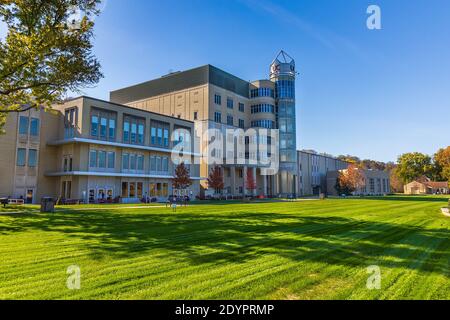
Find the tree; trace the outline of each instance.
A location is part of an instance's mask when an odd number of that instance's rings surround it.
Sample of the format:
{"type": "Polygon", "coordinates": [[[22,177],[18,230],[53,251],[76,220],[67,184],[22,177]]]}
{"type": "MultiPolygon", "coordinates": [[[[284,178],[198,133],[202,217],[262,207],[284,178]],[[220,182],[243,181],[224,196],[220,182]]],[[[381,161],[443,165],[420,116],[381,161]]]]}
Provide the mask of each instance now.
{"type": "Polygon", "coordinates": [[[335,187],[336,191],[340,194],[350,195],[357,190],[364,186],[364,176],[360,167],[351,163],[348,168],[348,169],[340,171],[337,180],[335,187]]]}
{"type": "Polygon", "coordinates": [[[93,17],[99,14],[97,7],[101,0],[1,0],[0,5],[0,19],[7,25],[7,34],[5,39],[0,39],[0,131],[3,127],[7,114],[23,112],[33,108],[42,108],[49,110],[52,104],[62,101],[68,92],[78,92],[82,89],[96,84],[103,75],[100,70],[100,64],[92,53],[93,24],[93,17]],[[78,12],[83,12],[84,16],[74,24],[69,21],[78,12]]]}
{"type": "Polygon", "coordinates": [[[402,155],[398,158],[398,162],[397,173],[401,179],[403,183],[407,184],[415,180],[424,175],[430,174],[432,169],[431,157],[421,153],[415,152],[413,153],[406,153],[402,155]]]}
{"type": "Polygon", "coordinates": [[[208,184],[208,187],[213,188],[215,191],[220,193],[224,187],[224,182],[221,168],[219,166],[215,166],[211,171],[207,180],[208,184]]]}
{"type": "Polygon", "coordinates": [[[251,194],[255,189],[256,191],[257,187],[255,179],[253,175],[253,170],[247,170],[247,172],[245,180],[245,189],[249,191],[251,194]]]}
{"type": "Polygon", "coordinates": [[[438,172],[440,180],[443,179],[448,180],[450,183],[450,146],[441,149],[433,156],[435,169],[438,172]]]}
{"type": "Polygon", "coordinates": [[[188,187],[192,185],[192,180],[191,180],[188,168],[185,165],[183,161],[182,163],[178,165],[175,169],[174,176],[174,178],[172,178],[172,183],[173,189],[178,190],[186,190],[188,187]]]}
{"type": "Polygon", "coordinates": [[[404,191],[404,184],[398,174],[398,170],[396,167],[391,170],[390,171],[390,185],[393,192],[398,193],[403,193],[404,191]]]}

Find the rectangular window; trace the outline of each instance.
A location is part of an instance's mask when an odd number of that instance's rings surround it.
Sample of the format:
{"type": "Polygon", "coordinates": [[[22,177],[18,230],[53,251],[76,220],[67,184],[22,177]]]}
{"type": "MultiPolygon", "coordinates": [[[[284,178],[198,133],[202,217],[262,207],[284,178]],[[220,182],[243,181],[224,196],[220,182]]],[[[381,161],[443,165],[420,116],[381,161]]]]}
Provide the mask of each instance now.
{"type": "Polygon", "coordinates": [[[124,170],[128,170],[129,168],[129,155],[128,153],[124,153],[122,156],[122,167],[124,170]]]}
{"type": "Polygon", "coordinates": [[[198,120],[198,112],[194,112],[193,120],[194,118],[194,120],[198,120]]]}
{"type": "Polygon", "coordinates": [[[161,171],[161,159],[160,157],[156,157],[156,171],[159,172],[161,171]]]}
{"type": "Polygon", "coordinates": [[[130,157],[130,170],[136,170],[136,154],[131,154],[130,157]]]}
{"type": "Polygon", "coordinates": [[[106,139],[107,127],[107,123],[108,123],[107,119],[102,117],[100,120],[100,138],[105,139],[106,139]]]}
{"type": "Polygon", "coordinates": [[[24,116],[20,116],[19,121],[19,134],[24,135],[28,135],[29,118],[24,116]]]}
{"type": "Polygon", "coordinates": [[[31,118],[30,125],[30,135],[33,136],[39,136],[39,124],[40,122],[38,118],[31,118]]]}
{"type": "Polygon", "coordinates": [[[169,132],[170,125],[167,123],[156,121],[152,121],[151,124],[151,131],[150,129],[151,135],[151,144],[154,145],[162,147],[169,147],[169,143],[170,131],[169,132]]]}
{"type": "Polygon", "coordinates": [[[150,196],[155,197],[156,195],[156,184],[154,183],[150,183],[149,186],[149,192],[150,196]]]}
{"type": "Polygon", "coordinates": [[[97,166],[97,151],[95,150],[91,150],[90,153],[89,162],[89,166],[92,168],[96,168],[97,166]]]}
{"type": "Polygon", "coordinates": [[[156,172],[156,158],[155,156],[151,156],[150,159],[150,170],[154,172],[155,170],[156,172]]]}
{"type": "Polygon", "coordinates": [[[125,143],[129,142],[130,132],[130,124],[128,120],[126,120],[124,121],[123,130],[123,142],[125,143]]]}
{"type": "Polygon", "coordinates": [[[215,104],[217,105],[221,105],[221,96],[217,94],[216,94],[214,98],[215,104]]]}
{"type": "Polygon", "coordinates": [[[142,155],[138,155],[137,158],[137,170],[142,171],[144,170],[144,156],[142,155]]]}
{"type": "Polygon", "coordinates": [[[17,163],[16,161],[17,166],[25,166],[26,160],[26,149],[24,148],[19,148],[17,152],[17,163]]]}
{"type": "Polygon", "coordinates": [[[140,199],[144,198],[143,197],[143,184],[142,182],[138,182],[137,185],[137,197],[140,199]]]}
{"type": "Polygon", "coordinates": [[[128,182],[122,182],[122,192],[121,194],[122,198],[128,198],[128,182]]]}
{"type": "Polygon", "coordinates": [[[243,119],[239,119],[239,128],[244,129],[245,127],[245,123],[243,119]]]}
{"type": "Polygon", "coordinates": [[[169,129],[167,128],[165,129],[164,130],[164,147],[169,147],[169,129]]]}
{"type": "Polygon", "coordinates": [[[234,103],[233,99],[229,98],[227,98],[227,108],[232,109],[234,108],[234,103]]]}
{"type": "Polygon", "coordinates": [[[241,112],[245,112],[245,107],[244,103],[239,103],[239,111],[241,112]]]}
{"type": "Polygon", "coordinates": [[[167,183],[163,183],[163,187],[162,194],[163,197],[168,197],[169,193],[168,189],[168,185],[167,183]]]}
{"type": "Polygon", "coordinates": [[[29,149],[28,154],[28,166],[31,167],[36,167],[37,163],[37,150],[33,149],[29,149]]]}
{"type": "Polygon", "coordinates": [[[133,182],[129,184],[129,196],[130,198],[134,198],[136,195],[136,184],[133,182]]]}
{"type": "Polygon", "coordinates": [[[139,123],[138,126],[138,144],[143,144],[144,142],[144,125],[143,123],[139,123]]]}
{"type": "Polygon", "coordinates": [[[92,115],[91,118],[91,136],[97,137],[98,135],[98,124],[99,120],[97,115],[92,115]]]}
{"type": "Polygon", "coordinates": [[[164,157],[162,160],[162,170],[163,172],[167,172],[169,171],[168,166],[169,159],[168,157],[164,157]]]}
{"type": "Polygon", "coordinates": [[[214,120],[216,123],[220,123],[222,122],[221,119],[221,113],[219,112],[215,112],[214,116],[214,120]]]}
{"type": "Polygon", "coordinates": [[[116,130],[116,120],[114,119],[109,119],[109,129],[108,136],[109,140],[115,140],[116,130]]]}
{"type": "Polygon", "coordinates": [[[107,165],[108,169],[114,169],[115,167],[115,152],[108,152],[107,157],[107,165]]]}
{"type": "Polygon", "coordinates": [[[234,125],[234,121],[233,116],[229,115],[227,115],[227,125],[232,126],[234,125]]]}
{"type": "Polygon", "coordinates": [[[131,134],[130,138],[131,136],[130,142],[132,143],[136,143],[137,139],[136,141],[137,135],[137,125],[136,123],[132,123],[131,126],[131,134]]]}
{"type": "Polygon", "coordinates": [[[98,154],[98,167],[101,168],[106,168],[106,151],[99,151],[98,154]]]}

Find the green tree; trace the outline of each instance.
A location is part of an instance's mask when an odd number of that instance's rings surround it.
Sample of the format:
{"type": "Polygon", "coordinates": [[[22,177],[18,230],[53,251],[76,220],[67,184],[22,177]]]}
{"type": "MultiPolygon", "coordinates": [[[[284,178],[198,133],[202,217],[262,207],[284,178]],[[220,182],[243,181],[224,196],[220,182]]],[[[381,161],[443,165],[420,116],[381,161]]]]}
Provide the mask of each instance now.
{"type": "Polygon", "coordinates": [[[413,153],[406,153],[402,155],[398,158],[398,166],[396,172],[397,174],[405,184],[411,182],[424,175],[429,175],[432,171],[432,166],[431,157],[421,153],[415,152],[413,153]]]}
{"type": "Polygon", "coordinates": [[[448,146],[448,147],[440,149],[433,157],[434,161],[435,170],[439,175],[440,180],[444,179],[449,181],[450,183],[450,146],[448,146]]]}
{"type": "Polygon", "coordinates": [[[51,109],[51,105],[64,99],[68,92],[79,92],[83,88],[89,87],[97,83],[102,76],[99,63],[92,53],[93,24],[93,17],[99,14],[97,7],[101,0],[0,0],[0,19],[6,24],[7,30],[6,38],[0,40],[0,130],[2,130],[8,113],[25,111],[34,108],[40,108],[51,109]]]}

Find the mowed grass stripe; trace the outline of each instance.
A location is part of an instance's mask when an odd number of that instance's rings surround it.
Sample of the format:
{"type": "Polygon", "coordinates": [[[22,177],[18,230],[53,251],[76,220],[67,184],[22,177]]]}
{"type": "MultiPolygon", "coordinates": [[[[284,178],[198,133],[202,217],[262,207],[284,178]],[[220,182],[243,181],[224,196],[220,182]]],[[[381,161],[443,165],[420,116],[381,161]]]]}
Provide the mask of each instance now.
{"type": "MultiPolygon", "coordinates": [[[[336,297],[327,291],[327,287],[347,288],[355,285],[354,273],[365,275],[353,267],[362,265],[362,257],[356,256],[354,262],[344,257],[345,253],[360,241],[369,249],[377,233],[386,235],[386,229],[396,233],[399,229],[408,234],[423,233],[425,229],[432,234],[436,227],[418,226],[416,222],[435,218],[439,203],[410,201],[362,200],[331,200],[323,202],[283,203],[254,205],[229,205],[192,207],[175,214],[159,209],[143,210],[118,213],[112,210],[102,214],[70,215],[68,230],[64,225],[64,214],[59,213],[62,219],[48,219],[49,226],[41,229],[30,223],[18,223],[17,233],[6,231],[14,228],[0,218],[0,239],[7,238],[12,245],[24,234],[30,235],[17,251],[0,241],[0,258],[8,255],[8,266],[16,266],[18,259],[25,264],[20,273],[24,281],[18,287],[13,278],[19,274],[8,268],[7,274],[1,273],[0,279],[7,280],[7,290],[0,289],[0,297],[5,298],[14,292],[24,298],[46,297],[51,298],[117,298],[206,297],[211,298],[238,297],[261,298],[283,290],[293,298],[336,297]],[[71,292],[65,289],[65,267],[66,258],[58,256],[56,263],[50,259],[44,263],[44,259],[56,254],[79,252],[72,257],[84,266],[82,291],[71,292]],[[294,289],[302,280],[296,277],[297,270],[314,270],[319,273],[319,281],[307,281],[296,290],[309,286],[310,294],[296,294],[294,289]],[[300,241],[307,244],[308,251],[295,256],[296,248],[291,247],[300,241]],[[32,289],[25,284],[32,274],[41,287],[32,289]],[[336,252],[340,259],[330,260],[326,256],[336,252]],[[62,268],[57,280],[50,273],[62,268]],[[46,239],[45,235],[49,235],[47,250],[42,244],[46,239]],[[76,218],[81,220],[80,227],[73,224],[76,218]],[[20,259],[15,258],[10,253],[19,253],[20,259]],[[132,239],[132,243],[125,246],[126,239],[132,239]],[[36,274],[36,264],[41,272],[36,274]],[[320,237],[321,232],[329,238],[320,237]],[[55,233],[61,236],[59,242],[55,233]],[[315,270],[319,266],[323,270],[315,270]]],[[[448,253],[440,253],[436,263],[432,262],[427,268],[441,269],[448,265],[448,253]]],[[[445,296],[442,277],[437,276],[441,281],[433,291],[433,296],[445,296]]],[[[418,244],[418,250],[435,249],[431,244],[438,242],[426,241],[418,244]]],[[[422,255],[426,262],[419,265],[420,279],[429,277],[422,270],[430,258],[422,255]]]]}

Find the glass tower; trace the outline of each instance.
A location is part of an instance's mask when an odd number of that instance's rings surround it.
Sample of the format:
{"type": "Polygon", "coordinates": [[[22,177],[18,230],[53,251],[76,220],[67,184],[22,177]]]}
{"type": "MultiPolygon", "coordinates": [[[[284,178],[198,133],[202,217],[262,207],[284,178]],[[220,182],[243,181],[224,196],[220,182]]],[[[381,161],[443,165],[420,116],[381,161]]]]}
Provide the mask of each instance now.
{"type": "Polygon", "coordinates": [[[277,112],[277,121],[279,132],[280,142],[279,140],[280,168],[278,183],[278,192],[283,195],[296,194],[297,155],[296,148],[296,125],[295,82],[296,75],[295,60],[282,50],[271,64],[270,78],[275,84],[277,112]]]}

